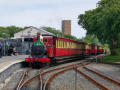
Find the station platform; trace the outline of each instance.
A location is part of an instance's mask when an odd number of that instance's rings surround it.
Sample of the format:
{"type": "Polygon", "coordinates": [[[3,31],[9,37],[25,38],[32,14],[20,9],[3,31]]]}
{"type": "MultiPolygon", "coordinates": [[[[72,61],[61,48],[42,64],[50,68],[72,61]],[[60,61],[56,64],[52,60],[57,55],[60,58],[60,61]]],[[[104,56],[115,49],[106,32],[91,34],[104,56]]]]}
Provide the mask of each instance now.
{"type": "Polygon", "coordinates": [[[0,58],[0,74],[2,72],[11,66],[17,63],[23,62],[24,61],[27,56],[28,58],[28,55],[21,55],[17,56],[7,56],[0,58]]]}

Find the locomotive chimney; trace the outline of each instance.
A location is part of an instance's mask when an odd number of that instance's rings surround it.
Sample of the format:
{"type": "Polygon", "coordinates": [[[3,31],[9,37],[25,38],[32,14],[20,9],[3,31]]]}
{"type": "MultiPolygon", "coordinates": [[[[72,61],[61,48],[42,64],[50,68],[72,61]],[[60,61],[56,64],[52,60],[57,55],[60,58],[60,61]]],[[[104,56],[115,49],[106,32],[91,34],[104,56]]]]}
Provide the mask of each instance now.
{"type": "Polygon", "coordinates": [[[62,33],[66,35],[71,35],[71,20],[63,20],[62,23],[62,33]]]}

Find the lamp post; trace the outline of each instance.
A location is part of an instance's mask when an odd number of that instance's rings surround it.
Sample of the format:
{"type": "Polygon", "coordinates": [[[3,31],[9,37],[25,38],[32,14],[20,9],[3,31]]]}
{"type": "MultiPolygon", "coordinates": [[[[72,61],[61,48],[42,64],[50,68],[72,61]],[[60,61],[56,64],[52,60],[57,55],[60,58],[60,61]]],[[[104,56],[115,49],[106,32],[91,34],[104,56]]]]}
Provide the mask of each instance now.
{"type": "Polygon", "coordinates": [[[4,47],[3,52],[4,50],[3,54],[5,57],[5,37],[6,31],[4,30],[3,29],[2,34],[4,39],[3,42],[4,47]]]}
{"type": "Polygon", "coordinates": [[[28,33],[28,38],[29,50],[30,52],[30,41],[31,31],[26,32],[28,33]]]}

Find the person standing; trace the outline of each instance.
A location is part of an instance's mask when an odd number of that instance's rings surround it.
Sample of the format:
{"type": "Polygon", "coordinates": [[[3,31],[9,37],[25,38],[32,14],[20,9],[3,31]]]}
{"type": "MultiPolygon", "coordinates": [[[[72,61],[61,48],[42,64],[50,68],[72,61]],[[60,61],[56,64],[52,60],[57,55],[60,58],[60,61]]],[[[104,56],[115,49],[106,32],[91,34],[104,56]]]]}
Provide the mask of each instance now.
{"type": "Polygon", "coordinates": [[[0,42],[0,59],[2,56],[2,44],[0,42]]]}
{"type": "Polygon", "coordinates": [[[9,49],[9,55],[12,56],[13,56],[13,51],[14,47],[12,43],[11,42],[9,49]]]}

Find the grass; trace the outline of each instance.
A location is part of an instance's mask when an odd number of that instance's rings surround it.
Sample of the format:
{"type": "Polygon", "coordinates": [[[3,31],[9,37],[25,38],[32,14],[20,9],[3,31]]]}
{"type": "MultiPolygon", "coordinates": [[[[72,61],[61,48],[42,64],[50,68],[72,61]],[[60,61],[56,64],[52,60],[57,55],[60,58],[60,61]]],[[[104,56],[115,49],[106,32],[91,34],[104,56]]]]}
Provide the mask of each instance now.
{"type": "Polygon", "coordinates": [[[106,56],[100,61],[105,62],[112,62],[110,63],[116,62],[120,62],[120,56],[106,56]]]}

